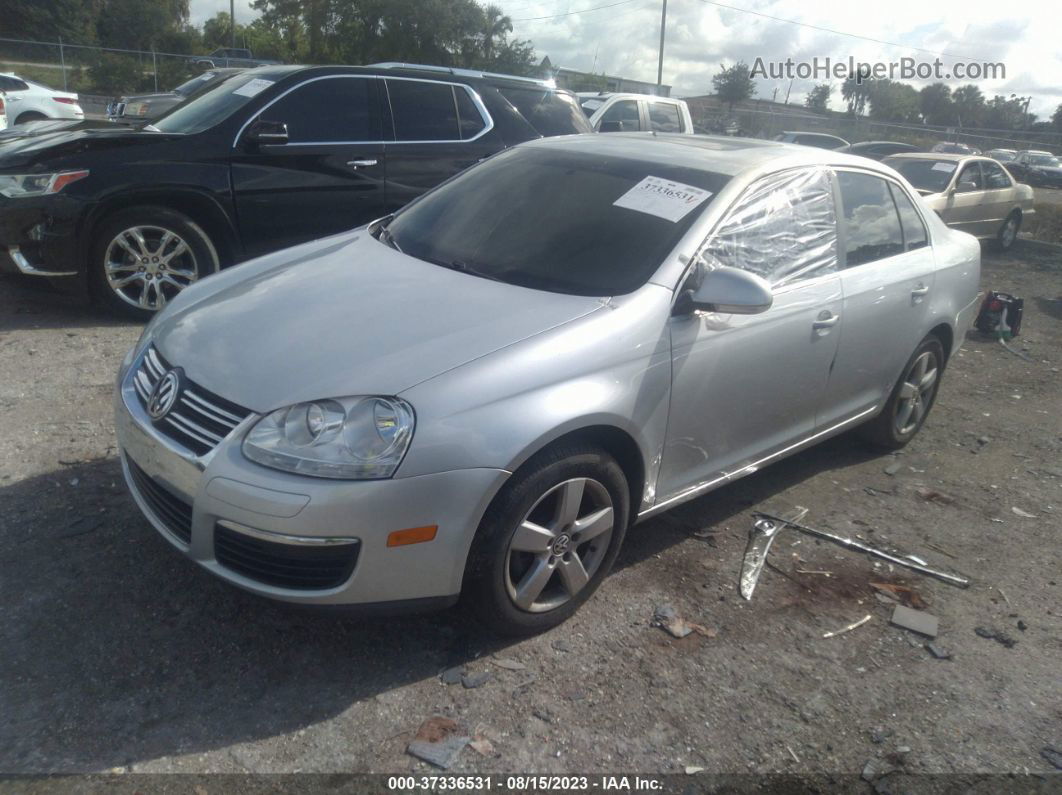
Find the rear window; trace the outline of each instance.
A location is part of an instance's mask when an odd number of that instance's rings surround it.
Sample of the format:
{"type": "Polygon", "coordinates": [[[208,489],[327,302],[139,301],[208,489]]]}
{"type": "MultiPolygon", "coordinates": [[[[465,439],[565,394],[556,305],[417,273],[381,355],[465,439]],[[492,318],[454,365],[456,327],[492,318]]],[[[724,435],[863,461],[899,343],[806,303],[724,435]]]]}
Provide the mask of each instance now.
{"type": "Polygon", "coordinates": [[[498,89],[499,93],[512,104],[538,133],[546,137],[560,135],[594,132],[587,122],[586,116],[574,98],[567,94],[544,88],[504,87],[498,89]]]}
{"type": "Polygon", "coordinates": [[[433,263],[512,284],[572,295],[607,296],[628,293],[645,284],[690,226],[728,180],[727,176],[680,166],[571,152],[543,147],[509,149],[472,168],[398,212],[388,229],[396,246],[406,254],[433,263]],[[651,177],[688,187],[685,195],[697,197],[668,218],[672,204],[662,210],[652,203],[657,199],[638,190],[651,177]]]}

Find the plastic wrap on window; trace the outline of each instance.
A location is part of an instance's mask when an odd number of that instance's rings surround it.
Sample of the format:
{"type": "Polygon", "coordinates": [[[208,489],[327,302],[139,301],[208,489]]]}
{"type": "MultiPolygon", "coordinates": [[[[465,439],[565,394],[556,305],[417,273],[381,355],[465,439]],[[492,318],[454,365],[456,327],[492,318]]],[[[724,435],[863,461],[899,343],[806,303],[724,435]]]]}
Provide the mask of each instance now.
{"type": "Polygon", "coordinates": [[[823,168],[790,171],[768,177],[752,185],[741,198],[708,242],[705,253],[723,265],[740,268],[759,275],[776,286],[838,270],[837,228],[829,170],[823,168]]]}

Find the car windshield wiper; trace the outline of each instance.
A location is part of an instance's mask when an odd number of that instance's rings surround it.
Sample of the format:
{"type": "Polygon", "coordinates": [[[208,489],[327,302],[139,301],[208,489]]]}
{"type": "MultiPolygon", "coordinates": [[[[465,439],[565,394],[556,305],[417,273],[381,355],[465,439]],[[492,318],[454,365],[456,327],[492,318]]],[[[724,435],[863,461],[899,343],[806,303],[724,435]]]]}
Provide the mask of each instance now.
{"type": "Polygon", "coordinates": [[[395,241],[393,235],[386,226],[393,220],[393,215],[389,215],[378,221],[376,229],[369,233],[381,242],[402,253],[401,249],[395,241]]]}
{"type": "Polygon", "coordinates": [[[505,280],[498,276],[475,269],[462,260],[444,261],[442,260],[428,259],[430,263],[449,269],[464,273],[467,273],[485,279],[504,282],[505,280]]]}

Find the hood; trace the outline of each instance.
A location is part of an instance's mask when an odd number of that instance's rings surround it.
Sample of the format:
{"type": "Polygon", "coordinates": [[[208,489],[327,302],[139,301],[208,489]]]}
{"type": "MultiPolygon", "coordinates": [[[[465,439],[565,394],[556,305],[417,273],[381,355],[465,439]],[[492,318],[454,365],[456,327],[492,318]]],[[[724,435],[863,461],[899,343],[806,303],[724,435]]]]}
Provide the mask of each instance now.
{"type": "Polygon", "coordinates": [[[187,290],[158,320],[152,336],[157,347],[170,364],[181,366],[192,380],[215,393],[260,413],[301,401],[364,394],[395,395],[434,376],[602,308],[602,299],[564,295],[514,286],[443,268],[403,255],[360,230],[273,254],[214,276],[187,290]]]}
{"type": "Polygon", "coordinates": [[[181,136],[146,131],[139,128],[116,125],[106,121],[75,121],[66,126],[42,123],[23,133],[19,132],[11,137],[7,137],[8,130],[0,137],[0,169],[32,165],[53,159],[103,150],[161,143],[181,136]]]}

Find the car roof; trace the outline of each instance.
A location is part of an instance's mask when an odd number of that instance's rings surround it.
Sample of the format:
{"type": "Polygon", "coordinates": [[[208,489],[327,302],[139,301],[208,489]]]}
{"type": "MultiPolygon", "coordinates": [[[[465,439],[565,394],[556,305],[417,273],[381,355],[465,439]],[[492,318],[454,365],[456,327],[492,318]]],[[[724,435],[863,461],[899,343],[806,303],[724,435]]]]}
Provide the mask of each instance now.
{"type": "Polygon", "coordinates": [[[850,144],[852,147],[861,146],[893,145],[908,146],[916,146],[906,142],[882,140],[874,140],[872,141],[863,141],[850,144]]]}
{"type": "Polygon", "coordinates": [[[837,135],[828,133],[813,131],[790,130],[786,130],[779,133],[785,135],[813,135],[826,137],[841,140],[845,140],[837,135]]]}
{"type": "Polygon", "coordinates": [[[669,97],[643,93],[627,92],[576,92],[577,96],[582,99],[603,98],[603,99],[616,97],[645,99],[658,101],[663,100],[678,102],[683,101],[673,97],[669,97]]]}
{"type": "Polygon", "coordinates": [[[561,136],[538,139],[522,145],[528,147],[547,147],[575,152],[583,152],[646,162],[673,165],[677,162],[702,170],[732,176],[759,169],[776,161],[782,168],[810,165],[850,165],[865,169],[874,167],[864,158],[834,151],[781,142],[739,137],[639,132],[561,136]]]}
{"type": "Polygon", "coordinates": [[[923,159],[939,161],[950,161],[957,162],[969,159],[990,159],[982,156],[974,155],[967,153],[924,152],[923,152],[911,152],[907,153],[898,153],[890,157],[910,159],[923,159]]]}

